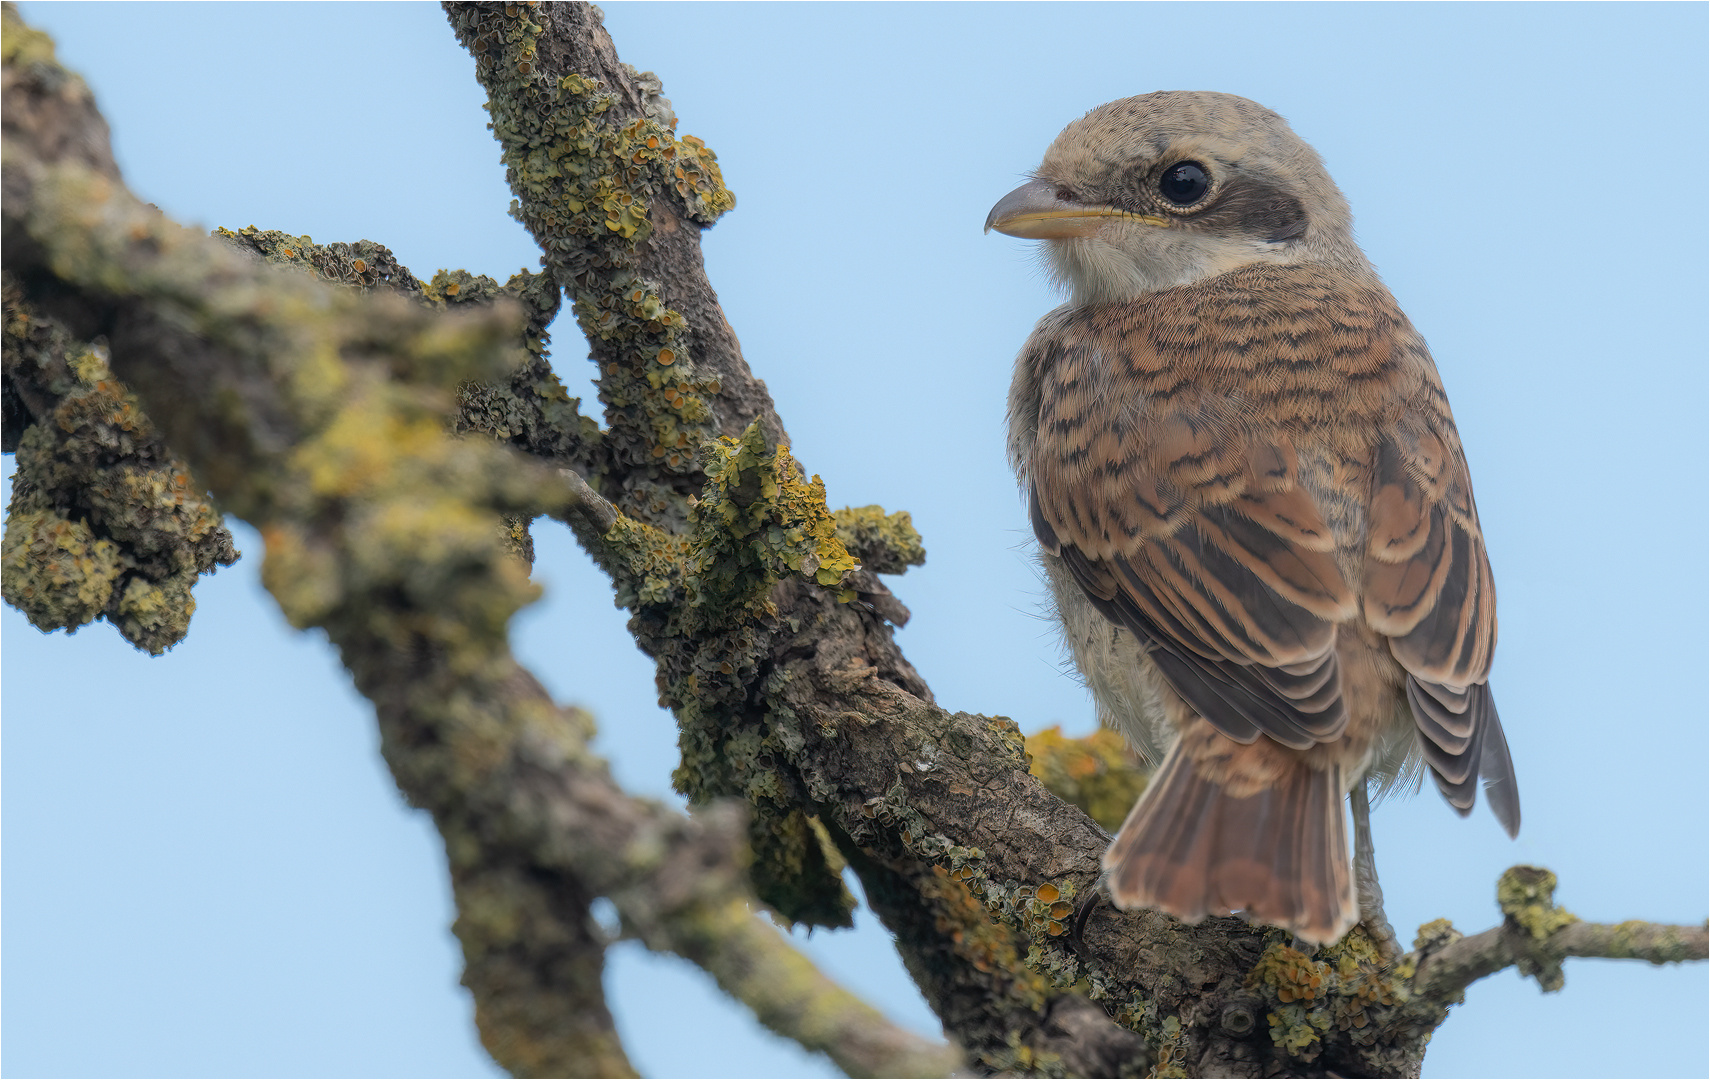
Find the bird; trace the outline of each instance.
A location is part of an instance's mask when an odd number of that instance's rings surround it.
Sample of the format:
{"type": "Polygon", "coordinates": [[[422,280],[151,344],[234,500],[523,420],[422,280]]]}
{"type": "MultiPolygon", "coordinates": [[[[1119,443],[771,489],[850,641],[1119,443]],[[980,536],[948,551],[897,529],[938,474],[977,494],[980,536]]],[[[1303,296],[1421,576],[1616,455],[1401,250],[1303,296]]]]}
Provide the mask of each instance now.
{"type": "Polygon", "coordinates": [[[1042,243],[1045,269],[1068,299],[1041,319],[1017,357],[1008,405],[1008,445],[1065,639],[1101,716],[1156,767],[1103,858],[1103,884],[1118,908],[1156,908],[1188,922],[1229,913],[1289,931],[1306,946],[1336,942],[1364,915],[1392,943],[1371,858],[1368,796],[1416,787],[1427,768],[1443,798],[1463,817],[1473,809],[1481,777],[1494,815],[1512,838],[1521,824],[1512,759],[1489,685],[1497,632],[1495,587],[1461,442],[1432,355],[1354,239],[1351,209],[1318,155],[1278,114],[1248,99],[1220,92],[1162,91],[1102,104],[1062,130],[1029,180],[995,203],[985,228],[1042,243]],[[1344,797],[1353,804],[1356,860],[1350,856],[1344,797]]]}

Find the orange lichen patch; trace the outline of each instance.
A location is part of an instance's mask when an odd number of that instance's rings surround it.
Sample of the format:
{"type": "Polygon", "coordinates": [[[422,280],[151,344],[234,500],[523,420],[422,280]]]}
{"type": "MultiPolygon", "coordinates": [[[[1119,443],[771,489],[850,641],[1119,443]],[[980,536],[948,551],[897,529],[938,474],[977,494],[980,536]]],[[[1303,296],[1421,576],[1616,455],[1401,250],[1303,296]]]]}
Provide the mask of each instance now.
{"type": "Polygon", "coordinates": [[[1330,965],[1312,959],[1294,948],[1280,944],[1273,944],[1266,949],[1260,961],[1248,975],[1247,982],[1249,986],[1264,985],[1274,990],[1281,1003],[1315,1000],[1326,993],[1326,984],[1331,975],[1330,965]]]}

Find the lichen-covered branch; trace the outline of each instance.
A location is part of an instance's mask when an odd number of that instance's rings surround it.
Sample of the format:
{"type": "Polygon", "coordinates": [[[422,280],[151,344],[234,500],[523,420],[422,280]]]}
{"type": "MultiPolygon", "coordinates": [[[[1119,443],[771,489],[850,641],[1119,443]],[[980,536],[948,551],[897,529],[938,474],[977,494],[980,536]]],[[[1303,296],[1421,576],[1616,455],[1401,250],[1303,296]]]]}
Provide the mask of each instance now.
{"type": "MultiPolygon", "coordinates": [[[[754,805],[755,878],[768,902],[791,919],[836,924],[843,913],[827,875],[840,856],[854,867],[946,1028],[988,1069],[1116,1074],[1146,1068],[1285,1074],[1333,1067],[1389,1076],[1415,1072],[1430,1028],[1394,1011],[1410,996],[1411,968],[1387,969],[1359,936],[1310,959],[1270,934],[1227,919],[1187,928],[1165,918],[1095,909],[1077,945],[1068,920],[1095,883],[1105,834],[1029,776],[1019,734],[1007,720],[944,712],[897,650],[884,620],[907,612],[867,598],[858,575],[894,566],[862,551],[863,571],[812,584],[777,568],[832,550],[801,509],[808,501],[752,394],[764,393],[726,337],[699,342],[688,356],[670,342],[672,365],[686,360],[744,392],[737,400],[708,384],[695,396],[727,438],[750,416],[762,422],[699,463],[706,483],[696,491],[694,470],[674,457],[673,424],[652,412],[654,321],[669,332],[682,295],[711,304],[693,241],[721,184],[709,169],[693,192],[672,183],[669,152],[688,144],[701,165],[712,161],[706,147],[678,139],[657,79],[621,65],[593,10],[580,5],[447,4],[454,28],[475,57],[518,201],[517,208],[570,292],[598,358],[608,429],[635,447],[610,459],[597,484],[625,515],[603,536],[582,538],[613,577],[639,645],[657,660],[662,699],[675,710],[683,732],[678,787],[697,801],[738,794],[754,805]],[[610,288],[644,265],[645,287],[625,294],[652,322],[628,323],[610,288]],[[669,235],[674,262],[650,263],[657,237],[669,235]],[[1073,1005],[1086,992],[1120,1025],[1073,1005]],[[708,573],[733,559],[738,569],[714,583],[708,573]],[[662,458],[685,477],[646,465],[662,458]]],[[[699,325],[724,327],[714,308],[697,307],[699,325]]],[[[834,536],[850,551],[858,534],[846,529],[834,536]]]]}
{"type": "Polygon", "coordinates": [[[656,80],[622,64],[589,5],[447,4],[452,28],[476,61],[476,75],[489,93],[488,109],[516,201],[513,212],[540,244],[548,271],[565,290],[601,373],[600,396],[606,408],[604,458],[589,480],[617,505],[642,520],[680,519],[683,497],[699,491],[698,447],[711,436],[737,436],[758,418],[769,444],[781,441],[784,432],[763,385],[750,373],[704,273],[699,250],[699,231],[735,204],[712,153],[698,138],[676,134],[676,119],[656,80]]]}
{"type": "MultiPolygon", "coordinates": [[[[825,1049],[852,1074],[941,1075],[956,1059],[946,1048],[901,1031],[827,981],[749,913],[738,811],[685,816],[621,792],[586,744],[593,728],[585,715],[558,707],[508,653],[505,623],[536,591],[493,527],[500,517],[568,512],[582,500],[561,470],[522,458],[490,439],[453,437],[460,385],[503,381],[524,357],[525,318],[515,305],[492,304],[446,315],[382,290],[366,296],[283,270],[170,223],[123,188],[87,88],[55,62],[50,43],[4,9],[4,261],[24,303],[52,318],[77,340],[109,342],[113,366],[172,446],[223,503],[261,529],[268,553],[263,577],[293,625],[322,627],[378,713],[386,758],[408,799],[432,813],[445,841],[460,911],[457,925],[485,1045],[517,1075],[633,1075],[599,993],[604,941],[587,914],[593,897],[610,896],[632,933],[698,960],[784,1034],[825,1049]]],[[[377,254],[333,251],[360,277],[377,254]]]]}
{"type": "Polygon", "coordinates": [[[1706,959],[1710,952],[1710,927],[1655,924],[1637,920],[1613,924],[1588,924],[1554,903],[1556,876],[1544,868],[1521,866],[1506,871],[1498,885],[1498,900],[1505,917],[1502,925],[1473,936],[1452,941],[1430,955],[1428,963],[1421,963],[1415,982],[1416,993],[1428,998],[1449,1001],[1473,982],[1511,966],[1536,979],[1545,992],[1560,990],[1565,982],[1561,961],[1569,957],[1642,960],[1657,965],[1706,959]]]}
{"type": "MultiPolygon", "coordinates": [[[[1154,913],[1122,914],[1093,900],[1106,831],[1039,781],[1013,722],[941,709],[890,634],[907,612],[877,579],[925,556],[907,517],[872,508],[831,513],[821,484],[793,459],[763,384],[747,369],[699,263],[699,231],[731,204],[709,149],[677,132],[657,80],[625,68],[588,5],[448,4],[453,28],[475,58],[518,205],[600,362],[604,431],[551,394],[542,333],[556,300],[533,274],[508,286],[443,273],[424,286],[373,248],[314,246],[301,237],[235,234],[260,260],[178,229],[123,191],[86,91],[6,12],[4,260],[24,302],[82,341],[106,338],[114,367],[172,446],[227,507],[261,526],[268,552],[265,579],[294,623],[323,627],[380,717],[384,752],[403,791],[433,814],[446,842],[483,1040],[517,1074],[630,1071],[597,991],[604,941],[587,914],[593,897],[611,897],[629,934],[697,961],[769,1024],[864,1075],[944,1071],[949,1051],[900,1032],[810,969],[746,908],[748,880],[782,917],[824,926],[849,918],[839,870],[852,867],[929,1001],[978,1070],[1033,1075],[1416,1075],[1429,1036],[1468,981],[1510,962],[1545,975],[1575,949],[1605,948],[1651,959],[1703,958],[1702,934],[1666,948],[1654,927],[1593,935],[1529,893],[1526,875],[1504,879],[1504,928],[1467,946],[1446,924],[1425,927],[1413,953],[1390,966],[1360,933],[1308,956],[1278,933],[1224,918],[1189,927],[1154,913]],[[504,621],[533,591],[493,525],[544,513],[565,519],[608,573],[682,732],[677,784],[701,810],[691,819],[623,794],[588,748],[589,718],[556,706],[508,653],[504,621]],[[268,266],[301,261],[343,289],[268,266]]],[[[1038,772],[1101,814],[1136,782],[1098,746],[1071,768],[1038,772]]]]}
{"type": "Polygon", "coordinates": [[[189,468],[173,455],[131,394],[111,375],[103,348],[75,339],[53,319],[25,302],[17,282],[7,274],[0,283],[4,298],[4,449],[17,455],[0,575],[4,598],[41,630],[73,629],[103,617],[134,645],[158,656],[184,638],[196,605],[190,591],[198,577],[239,557],[219,515],[191,482],[189,468]]]}

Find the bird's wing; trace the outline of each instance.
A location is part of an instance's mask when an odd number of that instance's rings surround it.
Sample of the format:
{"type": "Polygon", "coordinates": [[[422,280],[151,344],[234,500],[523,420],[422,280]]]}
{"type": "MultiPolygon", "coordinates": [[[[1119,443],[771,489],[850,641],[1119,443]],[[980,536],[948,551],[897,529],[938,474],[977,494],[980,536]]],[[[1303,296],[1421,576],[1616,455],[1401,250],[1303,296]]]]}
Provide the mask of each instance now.
{"type": "Polygon", "coordinates": [[[1463,815],[1471,810],[1481,773],[1495,814],[1511,835],[1518,831],[1520,811],[1510,755],[1488,684],[1497,631],[1495,591],[1466,465],[1456,432],[1444,413],[1440,419],[1414,413],[1378,445],[1373,462],[1363,589],[1363,609],[1367,623],[1389,638],[1392,653],[1408,672],[1408,696],[1427,762],[1444,797],[1463,815]]]}
{"type": "MultiPolygon", "coordinates": [[[[1043,547],[1062,558],[1081,587],[1104,614],[1150,644],[1152,658],[1184,699],[1229,737],[1249,743],[1261,733],[1299,750],[1338,736],[1347,721],[1334,649],[1336,624],[1355,612],[1355,598],[1336,568],[1329,532],[1307,492],[1296,484],[1292,454],[1287,446],[1265,446],[1248,456],[1268,459],[1265,472],[1249,468],[1237,494],[1168,515],[1173,528],[1163,534],[1126,536],[1121,505],[1090,508],[1086,491],[1046,493],[1038,476],[1032,493],[1033,524],[1043,547]],[[1102,524],[1115,524],[1116,543],[1102,524]]],[[[1134,481],[1147,470],[1137,462],[1125,462],[1134,481]]]]}
{"type": "MultiPolygon", "coordinates": [[[[1294,438],[1278,425],[1254,423],[1256,407],[1276,401],[1276,367],[1306,369],[1295,358],[1340,346],[1335,323],[1297,290],[1278,290],[1299,312],[1269,312],[1247,292],[1208,298],[1191,286],[1145,303],[1091,312],[1078,324],[1061,322],[1036,345],[1040,387],[1037,433],[1030,460],[1032,519],[1043,548],[1063,559],[1076,581],[1105,615],[1138,635],[1178,694],[1226,735],[1244,743],[1263,735],[1299,750],[1339,737],[1347,721],[1335,649],[1336,625],[1358,615],[1357,597],[1337,567],[1334,538],[1302,477],[1294,438]],[[1277,323],[1290,341],[1266,341],[1264,323],[1277,323]]],[[[1322,406],[1324,387],[1301,390],[1322,406]]],[[[1284,411],[1306,407],[1291,399],[1284,411]]]]}

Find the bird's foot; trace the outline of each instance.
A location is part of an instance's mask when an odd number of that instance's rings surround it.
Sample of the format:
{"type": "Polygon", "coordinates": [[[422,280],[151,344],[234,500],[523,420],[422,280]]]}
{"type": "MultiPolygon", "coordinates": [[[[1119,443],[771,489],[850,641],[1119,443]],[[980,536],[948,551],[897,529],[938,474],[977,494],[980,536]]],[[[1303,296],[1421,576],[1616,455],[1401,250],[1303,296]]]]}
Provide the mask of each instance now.
{"type": "Polygon", "coordinates": [[[1354,825],[1354,883],[1361,924],[1386,965],[1394,963],[1401,955],[1399,941],[1384,912],[1382,891],[1375,864],[1375,850],[1371,834],[1369,801],[1364,780],[1356,784],[1350,795],[1354,825]]]}
{"type": "Polygon", "coordinates": [[[1084,957],[1086,953],[1083,932],[1086,925],[1102,897],[1104,881],[1102,874],[1090,890],[1083,895],[1078,904],[1071,927],[1070,941],[1075,951],[1084,957]]]}

